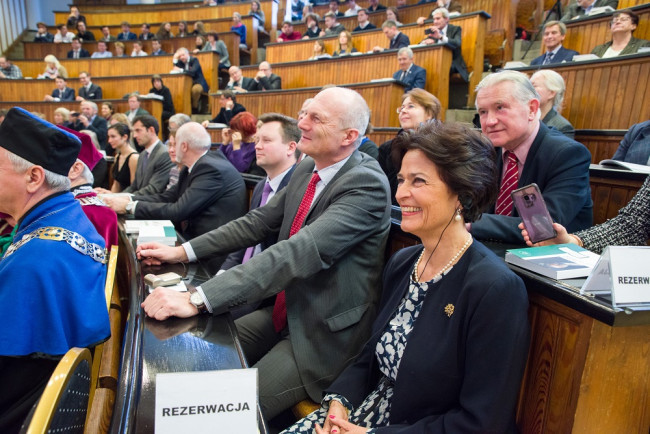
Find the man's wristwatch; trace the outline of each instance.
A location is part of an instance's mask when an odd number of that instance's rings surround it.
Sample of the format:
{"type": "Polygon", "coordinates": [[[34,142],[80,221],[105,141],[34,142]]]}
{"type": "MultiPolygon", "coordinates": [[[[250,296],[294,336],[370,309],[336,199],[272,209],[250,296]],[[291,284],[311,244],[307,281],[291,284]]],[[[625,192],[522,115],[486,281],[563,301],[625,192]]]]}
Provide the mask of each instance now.
{"type": "Polygon", "coordinates": [[[126,204],[125,209],[126,213],[129,214],[134,214],[134,209],[137,202],[135,201],[130,201],[130,202],[126,204]]]}
{"type": "Polygon", "coordinates": [[[198,312],[203,312],[207,311],[207,309],[204,301],[201,295],[198,291],[195,291],[190,294],[190,302],[200,311],[198,312]]]}

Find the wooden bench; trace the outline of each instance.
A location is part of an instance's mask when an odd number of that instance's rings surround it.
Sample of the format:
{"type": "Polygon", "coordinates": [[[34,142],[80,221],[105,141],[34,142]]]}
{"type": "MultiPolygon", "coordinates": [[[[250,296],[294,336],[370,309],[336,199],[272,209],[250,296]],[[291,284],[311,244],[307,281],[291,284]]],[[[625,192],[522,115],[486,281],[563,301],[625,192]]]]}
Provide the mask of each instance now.
{"type": "MultiPolygon", "coordinates": [[[[0,97],[2,101],[2,106],[19,104],[23,106],[28,102],[35,107],[34,111],[45,113],[49,120],[57,107],[75,107],[79,110],[79,102],[43,102],[43,96],[52,94],[55,83],[51,80],[1,80],[0,85],[0,97]]],[[[133,75],[120,77],[93,77],[93,83],[101,87],[104,99],[111,100],[120,100],[117,107],[125,108],[121,101],[126,94],[137,91],[143,95],[148,93],[151,88],[151,75],[133,75]]],[[[190,114],[192,109],[192,103],[190,99],[190,90],[192,86],[192,78],[183,74],[163,74],[162,78],[172,95],[176,112],[190,114]]],[[[146,107],[151,106],[154,114],[157,110],[153,101],[146,100],[142,101],[144,109],[150,110],[146,107]]],[[[68,85],[78,91],[78,82],[71,80],[68,85]]],[[[162,114],[162,103],[158,102],[160,106],[160,114],[162,114]]]]}
{"type": "MultiPolygon", "coordinates": [[[[291,89],[320,86],[333,83],[338,85],[369,82],[374,79],[390,78],[395,71],[395,50],[380,53],[351,56],[345,59],[327,59],[315,61],[309,61],[278,63],[273,66],[273,72],[282,78],[283,89],[291,89]]],[[[426,86],[426,90],[439,98],[444,110],[448,105],[449,79],[449,70],[451,63],[451,50],[444,46],[414,47],[414,52],[420,66],[426,68],[429,72],[426,86]]],[[[243,76],[254,77],[257,72],[257,67],[242,67],[243,76]]]]}

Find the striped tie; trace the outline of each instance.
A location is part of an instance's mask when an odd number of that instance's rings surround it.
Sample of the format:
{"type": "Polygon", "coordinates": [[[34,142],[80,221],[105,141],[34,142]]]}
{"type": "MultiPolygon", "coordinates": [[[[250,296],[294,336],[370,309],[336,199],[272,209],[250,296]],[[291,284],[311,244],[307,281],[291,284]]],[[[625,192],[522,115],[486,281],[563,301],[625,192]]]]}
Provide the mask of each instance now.
{"type": "Polygon", "coordinates": [[[496,204],[495,213],[501,215],[511,215],[513,208],[513,202],[511,194],[516,188],[518,184],[518,178],[517,157],[513,152],[507,151],[505,152],[506,159],[506,166],[496,204]]]}

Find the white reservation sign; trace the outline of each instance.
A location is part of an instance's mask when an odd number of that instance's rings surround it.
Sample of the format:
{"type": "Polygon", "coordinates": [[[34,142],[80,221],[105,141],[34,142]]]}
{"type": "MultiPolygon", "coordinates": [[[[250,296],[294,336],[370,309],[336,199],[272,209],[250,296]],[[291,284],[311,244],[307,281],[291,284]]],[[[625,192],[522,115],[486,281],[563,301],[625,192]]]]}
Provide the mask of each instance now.
{"type": "Polygon", "coordinates": [[[182,432],[196,434],[222,432],[249,434],[258,434],[257,407],[257,369],[238,369],[234,370],[206,371],[178,373],[161,373],[156,375],[155,434],[176,434],[182,432]]]}

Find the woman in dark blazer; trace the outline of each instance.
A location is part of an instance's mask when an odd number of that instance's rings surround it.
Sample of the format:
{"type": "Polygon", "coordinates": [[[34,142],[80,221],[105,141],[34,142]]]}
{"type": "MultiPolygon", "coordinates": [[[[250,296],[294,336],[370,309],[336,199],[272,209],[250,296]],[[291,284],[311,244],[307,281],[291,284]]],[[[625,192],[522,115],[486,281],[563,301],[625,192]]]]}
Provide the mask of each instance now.
{"type": "Polygon", "coordinates": [[[528,350],[529,334],[526,291],[522,281],[505,266],[504,262],[472,237],[466,229],[466,224],[476,219],[497,197],[499,176],[491,143],[478,133],[458,124],[436,123],[426,124],[416,132],[406,133],[395,140],[393,154],[399,169],[397,198],[402,210],[402,229],[419,237],[423,244],[401,250],[390,259],[384,272],[382,301],[370,338],[359,356],[326,391],[321,408],[289,428],[286,433],[326,432],[365,433],[516,433],[515,408],[528,350]]]}

